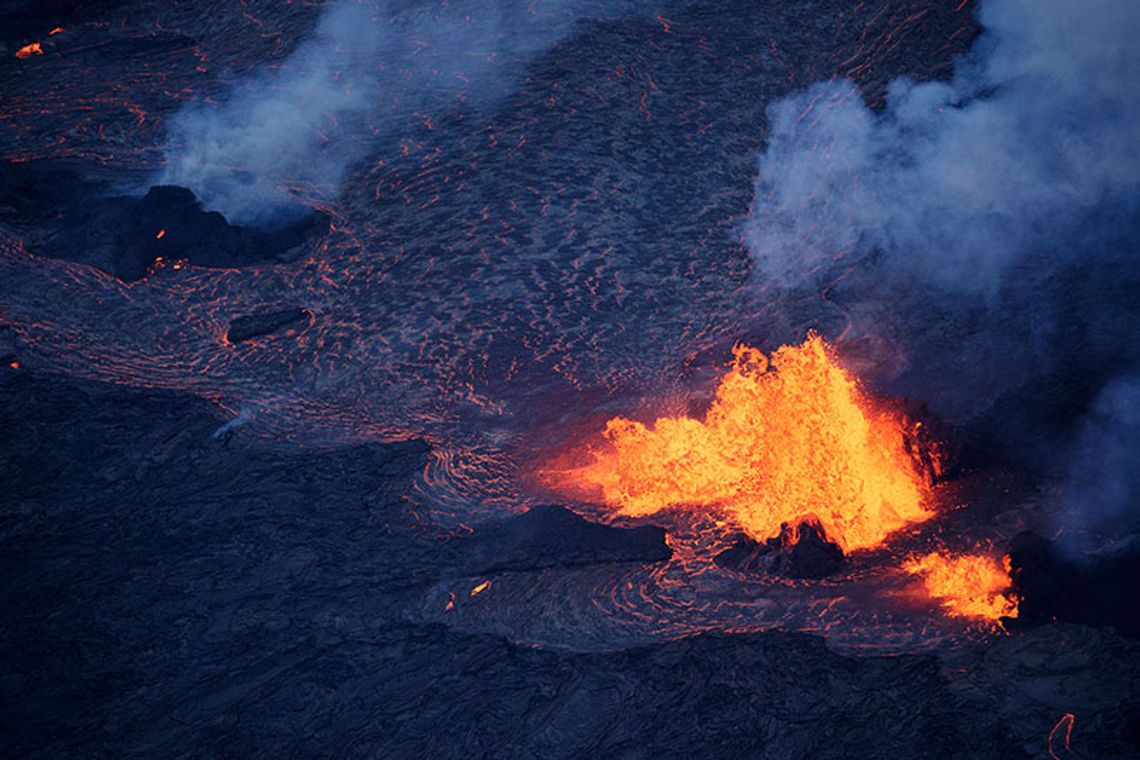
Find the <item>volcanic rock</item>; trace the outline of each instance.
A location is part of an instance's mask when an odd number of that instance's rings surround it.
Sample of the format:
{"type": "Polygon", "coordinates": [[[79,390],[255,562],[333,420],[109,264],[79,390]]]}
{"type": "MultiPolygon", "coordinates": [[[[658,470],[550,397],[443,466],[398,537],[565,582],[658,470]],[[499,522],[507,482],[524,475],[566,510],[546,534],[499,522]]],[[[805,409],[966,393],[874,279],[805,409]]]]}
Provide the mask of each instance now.
{"type": "Polygon", "coordinates": [[[673,552],[666,543],[664,529],[653,526],[620,528],[589,522],[563,506],[541,504],[524,513],[479,530],[472,536],[463,540],[459,548],[459,562],[464,567],[484,573],[508,570],[531,570],[612,562],[659,562],[668,560],[673,552]]]}
{"type": "Polygon", "coordinates": [[[56,20],[69,14],[82,4],[82,0],[8,0],[8,2],[0,3],[0,8],[7,20],[20,20],[33,19],[37,21],[56,20]]]}
{"type": "MultiPolygon", "coordinates": [[[[1045,625],[987,642],[993,651],[962,648],[952,668],[933,655],[840,654],[818,637],[792,633],[713,633],[579,651],[521,643],[494,632],[409,620],[407,614],[444,575],[437,539],[425,537],[404,496],[426,463],[427,448],[416,441],[327,449],[216,445],[210,438],[219,421],[214,405],[172,391],[136,390],[20,372],[0,384],[0,455],[6,482],[0,493],[0,600],[6,615],[0,641],[6,660],[0,684],[0,757],[164,755],[195,754],[380,756],[635,756],[663,746],[654,756],[785,757],[1037,757],[1060,714],[1078,715],[1072,743],[1086,757],[1135,757],[1135,685],[1140,679],[1140,645],[1105,629],[1045,625]]],[[[569,532],[582,522],[557,507],[506,520],[494,528],[506,547],[530,522],[569,532]]]]}
{"type": "Polygon", "coordinates": [[[116,197],[78,200],[63,213],[63,226],[54,234],[37,244],[33,242],[28,248],[38,254],[90,264],[125,281],[141,279],[156,263],[185,261],[194,266],[210,268],[232,268],[273,261],[290,261],[301,255],[305,242],[316,236],[327,224],[326,216],[315,213],[294,224],[267,231],[230,225],[219,212],[205,211],[190,189],[174,186],[156,186],[142,198],[116,197]]]}
{"type": "Polygon", "coordinates": [[[1095,626],[1112,626],[1125,636],[1140,638],[1140,608],[1136,604],[1136,591],[1140,586],[1140,547],[1133,545],[1099,557],[1070,558],[1057,546],[1036,534],[1026,531],[1015,536],[1009,544],[1010,570],[1013,591],[1019,597],[1018,624],[1033,625],[1063,621],[1095,626]]]}
{"type": "Polygon", "coordinates": [[[917,471],[929,485],[935,485],[954,475],[959,466],[962,447],[962,436],[959,430],[932,413],[925,404],[903,402],[899,410],[904,419],[903,444],[917,471]]]}
{"type": "Polygon", "coordinates": [[[82,200],[106,194],[107,188],[105,184],[69,166],[56,161],[37,161],[24,163],[0,162],[0,219],[19,227],[42,226],[50,227],[53,220],[58,222],[65,209],[77,206],[82,200]]]}
{"type": "Polygon", "coordinates": [[[17,359],[18,340],[15,332],[11,327],[5,326],[0,326],[0,364],[7,364],[17,359]]]}
{"type": "Polygon", "coordinates": [[[821,524],[816,520],[809,518],[794,524],[782,523],[780,535],[761,543],[743,534],[737,536],[734,545],[716,555],[714,562],[720,567],[746,573],[780,575],[796,579],[822,578],[832,575],[842,567],[844,557],[841,549],[837,544],[827,539],[821,524]]]}
{"type": "Polygon", "coordinates": [[[232,320],[228,329],[226,338],[228,342],[235,343],[240,342],[271,333],[288,326],[300,327],[300,322],[308,323],[312,318],[311,312],[302,308],[289,308],[285,309],[257,313],[236,318],[232,320]]]}

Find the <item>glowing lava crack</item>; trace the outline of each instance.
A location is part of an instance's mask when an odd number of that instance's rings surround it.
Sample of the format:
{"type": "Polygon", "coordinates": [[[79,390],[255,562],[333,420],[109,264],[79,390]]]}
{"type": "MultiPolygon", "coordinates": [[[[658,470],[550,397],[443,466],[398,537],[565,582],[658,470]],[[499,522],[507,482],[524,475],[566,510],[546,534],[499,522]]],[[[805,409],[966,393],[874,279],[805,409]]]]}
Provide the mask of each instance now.
{"type": "Polygon", "coordinates": [[[651,427],[619,416],[608,421],[601,444],[589,447],[586,465],[545,471],[546,477],[557,489],[600,498],[620,515],[643,516],[671,507],[694,510],[720,508],[748,534],[759,540],[778,534],[782,523],[816,515],[829,537],[847,551],[879,544],[891,532],[931,516],[922,503],[929,489],[906,448],[904,416],[875,402],[835,360],[821,337],[811,333],[802,345],[781,347],[769,357],[751,347],[736,345],[731,370],[720,379],[715,398],[703,420],[686,417],[658,418],[651,427]]]}

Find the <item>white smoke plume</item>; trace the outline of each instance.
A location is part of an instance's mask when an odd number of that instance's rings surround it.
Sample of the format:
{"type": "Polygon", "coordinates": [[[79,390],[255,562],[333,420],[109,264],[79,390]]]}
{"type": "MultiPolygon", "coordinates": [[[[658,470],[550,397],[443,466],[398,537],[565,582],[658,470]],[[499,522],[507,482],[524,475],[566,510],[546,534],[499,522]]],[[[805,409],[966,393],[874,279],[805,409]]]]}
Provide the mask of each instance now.
{"type": "Polygon", "coordinates": [[[813,285],[873,255],[882,256],[881,270],[910,275],[940,288],[993,295],[1011,266],[1031,252],[1061,259],[1088,255],[1105,236],[1119,229],[1122,214],[1134,220],[1140,179],[1140,142],[1134,138],[1140,118],[1140,4],[1127,0],[1074,3],[1061,0],[984,0],[978,17],[986,30],[967,57],[957,62],[953,81],[920,83],[901,78],[890,85],[885,111],[875,114],[866,107],[856,86],[847,81],[824,82],[769,108],[770,134],[766,153],[760,159],[753,214],[747,225],[747,237],[763,277],[782,285],[813,285]]]}
{"type": "MultiPolygon", "coordinates": [[[[315,30],[281,65],[261,68],[221,95],[219,107],[196,102],[171,120],[166,149],[166,168],[155,182],[185,186],[194,191],[207,209],[220,211],[233,223],[271,225],[305,213],[305,203],[333,199],[349,167],[370,152],[390,148],[419,121],[413,114],[428,110],[437,120],[454,109],[477,110],[493,103],[508,91],[522,67],[534,56],[570,34],[580,18],[603,19],[613,14],[584,1],[558,0],[460,0],[405,2],[382,0],[336,0],[324,9],[315,30]]],[[[643,2],[621,3],[620,13],[629,13],[643,2]]]]}

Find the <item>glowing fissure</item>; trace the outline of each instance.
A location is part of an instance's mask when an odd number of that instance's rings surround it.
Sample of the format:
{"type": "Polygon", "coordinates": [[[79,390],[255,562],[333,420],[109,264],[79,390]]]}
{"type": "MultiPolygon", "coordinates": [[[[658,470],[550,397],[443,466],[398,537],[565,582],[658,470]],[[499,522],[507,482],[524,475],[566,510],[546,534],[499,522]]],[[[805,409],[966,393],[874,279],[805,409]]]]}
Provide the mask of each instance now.
{"type": "Polygon", "coordinates": [[[903,569],[912,574],[921,576],[926,595],[939,602],[944,611],[953,616],[985,620],[997,621],[1002,617],[1017,617],[1018,601],[1010,591],[1008,557],[1000,562],[987,554],[965,555],[953,555],[943,552],[934,552],[921,557],[912,558],[904,564],[903,569]]]}
{"type": "Polygon", "coordinates": [[[722,508],[743,530],[759,540],[778,534],[781,523],[815,515],[829,536],[847,551],[879,544],[891,532],[930,516],[922,505],[928,489],[905,447],[903,415],[877,407],[847,372],[836,363],[824,341],[813,333],[800,346],[783,346],[768,358],[757,349],[737,344],[731,369],[719,382],[715,398],[704,420],[682,417],[658,418],[651,427],[619,416],[608,421],[602,446],[591,447],[588,465],[547,472],[557,488],[599,495],[621,515],[646,516],[671,506],[691,509],[722,508]]]}

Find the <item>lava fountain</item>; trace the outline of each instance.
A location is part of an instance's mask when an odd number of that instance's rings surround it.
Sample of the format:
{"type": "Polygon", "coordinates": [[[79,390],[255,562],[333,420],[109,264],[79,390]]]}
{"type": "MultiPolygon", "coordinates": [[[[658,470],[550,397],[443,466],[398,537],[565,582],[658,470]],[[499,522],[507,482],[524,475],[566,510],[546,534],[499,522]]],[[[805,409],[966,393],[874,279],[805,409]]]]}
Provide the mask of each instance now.
{"type": "Polygon", "coordinates": [[[607,421],[601,442],[588,445],[583,465],[545,471],[546,480],[559,491],[598,498],[624,516],[645,516],[669,507],[691,510],[720,509],[744,531],[759,541],[778,534],[781,524],[815,516],[831,539],[847,551],[878,545],[889,533],[931,516],[924,505],[929,489],[907,443],[906,416],[866,394],[853,377],[836,362],[831,348],[814,332],[799,346],[783,346],[769,356],[741,343],[734,347],[731,368],[720,380],[706,418],[662,417],[649,426],[620,416],[607,421]]]}
{"type": "Polygon", "coordinates": [[[1010,593],[1009,557],[1005,557],[1001,563],[989,555],[953,555],[943,552],[934,552],[924,556],[911,558],[902,568],[912,574],[922,577],[925,594],[938,602],[948,614],[959,617],[996,621],[1003,617],[1017,617],[1018,603],[1016,597],[1010,593]]]}

